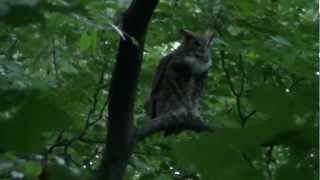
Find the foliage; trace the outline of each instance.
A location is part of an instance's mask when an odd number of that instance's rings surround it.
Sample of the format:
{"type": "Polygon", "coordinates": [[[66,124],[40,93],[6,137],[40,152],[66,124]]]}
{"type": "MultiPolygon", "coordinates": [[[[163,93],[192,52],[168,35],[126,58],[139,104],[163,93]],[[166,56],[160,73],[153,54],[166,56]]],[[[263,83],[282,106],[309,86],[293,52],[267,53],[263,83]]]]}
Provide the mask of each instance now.
{"type": "MultiPolygon", "coordinates": [[[[315,2],[303,0],[282,1],[274,0],[227,1],[215,0],[162,0],[156,10],[148,31],[136,102],[135,119],[137,127],[145,121],[144,103],[150,90],[153,75],[160,58],[177,46],[180,37],[177,30],[184,28],[199,31],[211,30],[215,33],[214,44],[212,50],[214,66],[210,71],[204,102],[204,115],[209,122],[221,124],[224,128],[213,134],[197,134],[186,132],[174,137],[166,137],[156,135],[137,145],[127,170],[127,179],[169,179],[211,179],[215,180],[268,179],[281,180],[292,179],[318,179],[318,141],[317,137],[319,105],[317,101],[318,86],[317,53],[318,44],[315,40],[318,32],[316,25],[317,18],[315,2]]],[[[105,1],[76,0],[72,1],[60,0],[43,1],[35,0],[5,0],[0,2],[0,165],[0,179],[38,179],[46,175],[50,179],[91,179],[100,161],[106,133],[107,103],[108,91],[117,49],[117,44],[123,33],[120,29],[121,14],[127,7],[129,0],[105,1]]]]}

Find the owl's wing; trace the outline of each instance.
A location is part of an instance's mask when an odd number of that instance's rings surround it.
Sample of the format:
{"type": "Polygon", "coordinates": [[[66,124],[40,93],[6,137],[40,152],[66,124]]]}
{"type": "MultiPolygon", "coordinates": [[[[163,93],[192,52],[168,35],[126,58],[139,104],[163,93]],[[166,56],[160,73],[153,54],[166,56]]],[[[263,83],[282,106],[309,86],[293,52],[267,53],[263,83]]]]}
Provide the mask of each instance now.
{"type": "Polygon", "coordinates": [[[155,76],[153,81],[151,94],[145,105],[146,111],[148,115],[152,118],[155,117],[155,107],[158,93],[165,75],[166,70],[169,63],[172,55],[170,53],[169,55],[164,57],[160,62],[156,70],[155,76]]]}

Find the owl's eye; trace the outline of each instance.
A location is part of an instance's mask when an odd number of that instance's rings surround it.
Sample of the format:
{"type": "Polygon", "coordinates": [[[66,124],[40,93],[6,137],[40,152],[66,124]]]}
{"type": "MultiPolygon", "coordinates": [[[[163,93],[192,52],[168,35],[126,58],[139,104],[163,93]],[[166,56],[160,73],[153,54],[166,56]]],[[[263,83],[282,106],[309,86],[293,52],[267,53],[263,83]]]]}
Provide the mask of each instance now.
{"type": "Polygon", "coordinates": [[[193,40],[192,43],[194,46],[200,46],[200,44],[197,40],[193,40]]]}
{"type": "Polygon", "coordinates": [[[194,57],[198,58],[202,58],[203,55],[198,53],[194,55],[196,56],[194,57]]]}

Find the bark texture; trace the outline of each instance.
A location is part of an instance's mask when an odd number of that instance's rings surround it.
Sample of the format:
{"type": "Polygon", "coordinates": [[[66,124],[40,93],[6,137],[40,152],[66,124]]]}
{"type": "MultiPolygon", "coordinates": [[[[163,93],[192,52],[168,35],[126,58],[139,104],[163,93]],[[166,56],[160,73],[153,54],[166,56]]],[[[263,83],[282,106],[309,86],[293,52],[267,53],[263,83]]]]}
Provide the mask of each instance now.
{"type": "Polygon", "coordinates": [[[107,126],[108,128],[106,142],[106,146],[102,161],[97,176],[97,180],[122,180],[125,173],[126,167],[134,146],[135,136],[133,120],[133,110],[139,73],[142,62],[144,43],[147,27],[159,0],[133,0],[131,4],[123,16],[123,24],[122,29],[126,34],[126,38],[120,40],[115,68],[113,74],[111,84],[109,102],[109,113],[107,126]]]}

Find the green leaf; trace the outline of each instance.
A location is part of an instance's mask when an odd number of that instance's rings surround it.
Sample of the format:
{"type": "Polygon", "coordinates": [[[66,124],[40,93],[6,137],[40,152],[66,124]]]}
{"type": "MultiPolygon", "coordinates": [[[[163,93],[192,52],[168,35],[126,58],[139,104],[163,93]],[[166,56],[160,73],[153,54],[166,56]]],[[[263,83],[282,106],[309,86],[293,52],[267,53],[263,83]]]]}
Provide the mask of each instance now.
{"type": "Polygon", "coordinates": [[[35,6],[23,5],[18,5],[18,4],[7,8],[9,9],[8,12],[9,13],[4,14],[6,15],[2,17],[0,15],[0,20],[4,20],[8,25],[17,26],[22,26],[27,25],[31,23],[39,23],[43,24],[45,21],[45,19],[42,13],[41,12],[39,7],[35,6]]]}
{"type": "Polygon", "coordinates": [[[86,50],[90,49],[94,52],[96,51],[97,41],[97,32],[94,30],[89,30],[86,32],[82,33],[81,37],[80,38],[79,45],[81,50],[86,50]]]}
{"type": "Polygon", "coordinates": [[[275,180],[293,180],[310,179],[314,179],[316,173],[315,169],[313,169],[311,165],[306,159],[304,156],[300,156],[295,153],[292,153],[290,157],[289,162],[288,162],[284,165],[283,165],[278,169],[276,171],[275,176],[275,180]]]}
{"type": "Polygon", "coordinates": [[[315,84],[299,84],[296,89],[293,90],[292,98],[294,101],[293,100],[294,106],[294,112],[300,115],[305,115],[309,113],[309,112],[316,113],[318,110],[319,105],[317,101],[314,100],[317,98],[319,90],[318,89],[317,83],[313,83],[315,84]]]}
{"type": "MultiPolygon", "coordinates": [[[[16,112],[11,114],[7,120],[1,122],[0,131],[0,137],[2,144],[0,145],[3,149],[11,151],[27,153],[32,152],[38,152],[44,147],[46,140],[45,133],[54,131],[59,130],[66,129],[71,122],[71,119],[68,114],[63,110],[51,99],[43,95],[38,90],[38,92],[26,97],[23,101],[19,101],[21,102],[20,107],[17,107],[16,112]]],[[[18,98],[13,95],[13,99],[18,98]]]]}
{"type": "Polygon", "coordinates": [[[97,40],[98,36],[97,38],[97,32],[98,31],[92,30],[90,32],[90,39],[91,43],[90,41],[91,48],[93,52],[96,52],[97,42],[98,38],[97,40]]]}
{"type": "Polygon", "coordinates": [[[29,161],[23,164],[23,172],[27,178],[37,178],[40,174],[42,171],[42,167],[40,163],[32,162],[33,161],[29,161]]]}
{"type": "Polygon", "coordinates": [[[281,45],[286,46],[292,46],[292,45],[288,40],[281,36],[277,35],[275,36],[271,36],[271,39],[275,42],[281,45]]]}
{"type": "Polygon", "coordinates": [[[281,119],[284,121],[292,120],[293,110],[292,106],[293,104],[292,100],[290,99],[289,94],[285,92],[285,89],[282,89],[278,87],[265,84],[252,89],[251,95],[250,99],[255,109],[259,112],[265,113],[268,117],[272,118],[281,119]]]}
{"type": "Polygon", "coordinates": [[[87,32],[83,32],[85,33],[81,33],[83,34],[81,35],[79,45],[81,50],[85,50],[89,48],[91,44],[91,40],[90,37],[87,32]]]}
{"type": "Polygon", "coordinates": [[[173,154],[178,160],[183,167],[194,167],[203,174],[205,178],[212,179],[223,180],[242,179],[259,179],[262,177],[262,173],[251,167],[249,165],[245,160],[241,154],[241,150],[236,147],[234,143],[225,138],[220,138],[224,136],[214,135],[202,134],[199,139],[191,141],[185,142],[180,142],[175,144],[173,148],[173,154]]]}
{"type": "Polygon", "coordinates": [[[78,180],[80,178],[79,175],[76,174],[71,171],[68,167],[61,165],[60,165],[56,163],[51,163],[47,166],[46,171],[48,175],[48,180],[56,180],[60,179],[71,180],[78,180]]]}
{"type": "Polygon", "coordinates": [[[1,99],[0,104],[0,111],[3,111],[8,110],[15,107],[16,105],[16,107],[22,104],[22,103],[26,103],[28,100],[32,99],[35,95],[39,93],[37,90],[23,90],[25,91],[14,89],[11,89],[7,90],[0,90],[0,95],[1,99]]]}
{"type": "Polygon", "coordinates": [[[230,25],[230,27],[229,25],[227,29],[229,33],[233,36],[237,36],[238,35],[243,31],[242,28],[235,26],[230,25]]]}

